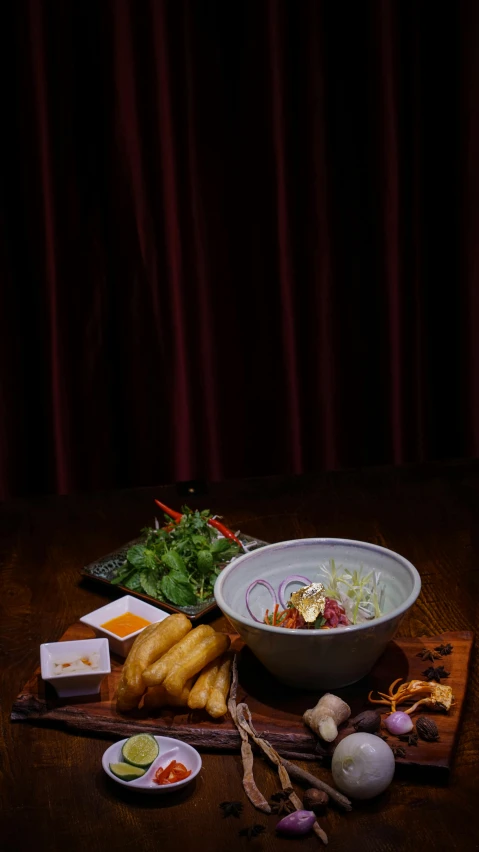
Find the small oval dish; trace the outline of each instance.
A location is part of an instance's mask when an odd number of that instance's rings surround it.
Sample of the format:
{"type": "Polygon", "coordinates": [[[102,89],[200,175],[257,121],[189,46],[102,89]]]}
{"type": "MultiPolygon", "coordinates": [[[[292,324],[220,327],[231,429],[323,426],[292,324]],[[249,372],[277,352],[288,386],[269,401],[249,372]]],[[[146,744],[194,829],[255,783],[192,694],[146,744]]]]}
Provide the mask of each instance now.
{"type": "Polygon", "coordinates": [[[130,595],[126,595],[81,617],[79,621],[92,628],[97,636],[107,638],[111,652],[123,657],[127,656],[136,638],[147,625],[124,636],[119,635],[106,628],[105,624],[128,613],[143,619],[151,624],[159,622],[168,617],[169,613],[130,595]]]}
{"type": "Polygon", "coordinates": [[[53,686],[59,697],[64,698],[99,694],[102,680],[111,670],[108,642],[106,639],[84,639],[49,643],[45,643],[40,646],[41,678],[53,686]]]}
{"type": "Polygon", "coordinates": [[[202,766],[202,761],[199,753],[192,746],[177,739],[161,736],[154,736],[160,749],[157,757],[142,777],[129,781],[123,780],[115,775],[110,769],[110,764],[123,763],[122,749],[127,739],[116,742],[105,751],[102,757],[102,765],[105,772],[112,780],[121,785],[143,793],[158,793],[163,794],[177,791],[191,782],[198,774],[202,766]],[[159,785],[153,779],[159,768],[164,768],[174,760],[183,764],[192,773],[186,778],[174,783],[159,785]]]}

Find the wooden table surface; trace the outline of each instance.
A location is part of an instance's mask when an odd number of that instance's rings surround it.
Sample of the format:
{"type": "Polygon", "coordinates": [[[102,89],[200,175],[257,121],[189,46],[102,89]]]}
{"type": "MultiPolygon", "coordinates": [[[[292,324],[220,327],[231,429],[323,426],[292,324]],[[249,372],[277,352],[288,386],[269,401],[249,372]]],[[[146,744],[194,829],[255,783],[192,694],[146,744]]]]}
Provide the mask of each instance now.
{"type": "MultiPolygon", "coordinates": [[[[101,755],[111,740],[9,721],[11,704],[39,661],[39,643],[57,640],[72,621],[108,601],[108,589],[79,579],[80,567],[131,539],[153,518],[153,495],[176,507],[185,502],[174,487],[16,501],[2,506],[0,513],[0,559],[2,578],[0,601],[1,721],[0,754],[0,848],[15,850],[139,850],[143,852],[205,850],[215,852],[248,848],[265,850],[316,849],[322,846],[315,836],[293,841],[278,838],[273,830],[276,819],[255,811],[245,798],[241,785],[242,769],[239,755],[204,755],[202,772],[191,788],[172,796],[138,796],[109,780],[101,770],[101,755]],[[219,803],[225,800],[244,801],[242,818],[222,818],[219,803]],[[267,832],[252,841],[238,835],[240,828],[256,823],[267,825],[267,832]]],[[[238,481],[209,486],[208,493],[187,499],[190,506],[222,512],[231,526],[271,542],[320,535],[362,539],[394,549],[411,560],[422,574],[422,596],[401,625],[401,636],[431,635],[450,630],[475,630],[479,615],[479,462],[425,467],[330,473],[316,476],[238,481]]],[[[329,836],[329,849],[386,852],[393,850],[479,850],[477,814],[479,783],[479,670],[475,651],[469,691],[455,764],[448,788],[411,779],[396,781],[378,801],[357,805],[349,815],[331,808],[322,824],[329,836]]],[[[273,769],[257,757],[255,773],[260,787],[268,796],[279,787],[273,769]]],[[[329,771],[318,766],[315,771],[327,780],[329,771]]]]}

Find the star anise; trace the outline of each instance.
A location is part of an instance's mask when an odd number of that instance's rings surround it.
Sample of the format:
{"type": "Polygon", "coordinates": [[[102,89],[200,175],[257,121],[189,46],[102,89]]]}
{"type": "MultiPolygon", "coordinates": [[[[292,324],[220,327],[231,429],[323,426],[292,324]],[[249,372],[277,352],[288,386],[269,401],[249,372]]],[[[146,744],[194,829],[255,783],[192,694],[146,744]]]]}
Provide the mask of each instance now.
{"type": "Polygon", "coordinates": [[[394,756],[400,758],[404,758],[406,755],[405,749],[401,746],[397,746],[392,748],[392,749],[394,756]]]}
{"type": "Polygon", "coordinates": [[[439,683],[441,678],[445,678],[449,677],[450,673],[445,670],[443,666],[436,667],[430,666],[430,667],[422,672],[422,673],[427,679],[429,681],[433,680],[439,683]]]}
{"type": "Polygon", "coordinates": [[[406,742],[408,746],[417,746],[418,744],[418,737],[417,733],[411,732],[410,733],[399,736],[400,741],[406,742]]]}
{"type": "Polygon", "coordinates": [[[388,739],[388,736],[379,731],[374,733],[374,735],[380,738],[385,741],[388,739]]]}
{"type": "Polygon", "coordinates": [[[270,804],[272,812],[278,815],[285,815],[294,811],[294,807],[290,800],[287,792],[283,790],[271,795],[270,804]]]}
{"type": "Polygon", "coordinates": [[[446,656],[451,654],[453,650],[453,646],[449,643],[446,644],[442,644],[434,649],[442,656],[446,656]]]}
{"type": "Polygon", "coordinates": [[[245,836],[249,840],[253,839],[262,833],[266,830],[266,826],[259,824],[254,824],[256,825],[249,826],[240,830],[239,832],[239,836],[245,836]]]}
{"type": "Polygon", "coordinates": [[[224,801],[219,806],[223,811],[223,815],[225,818],[231,816],[238,818],[243,810],[243,804],[239,801],[224,801]]]}
{"type": "Polygon", "coordinates": [[[420,657],[424,661],[430,661],[432,662],[440,657],[439,653],[435,650],[428,649],[424,647],[416,656],[420,657]]]}

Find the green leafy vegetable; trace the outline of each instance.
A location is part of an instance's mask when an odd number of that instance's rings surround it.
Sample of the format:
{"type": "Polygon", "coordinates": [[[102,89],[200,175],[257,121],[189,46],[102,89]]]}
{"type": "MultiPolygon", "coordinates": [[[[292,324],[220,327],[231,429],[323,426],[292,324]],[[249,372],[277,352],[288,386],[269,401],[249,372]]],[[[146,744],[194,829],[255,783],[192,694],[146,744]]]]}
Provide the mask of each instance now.
{"type": "Polygon", "coordinates": [[[188,581],[184,579],[182,575],[173,572],[163,577],[160,584],[161,591],[165,597],[178,606],[185,606],[197,604],[197,599],[194,588],[188,581]]]}
{"type": "Polygon", "coordinates": [[[152,573],[147,570],[143,570],[139,577],[140,582],[143,589],[147,594],[153,597],[156,597],[158,583],[152,574],[152,573]]]}
{"type": "Polygon", "coordinates": [[[125,586],[133,591],[142,591],[158,600],[166,600],[180,607],[193,606],[212,597],[214,584],[223,564],[238,554],[239,548],[236,543],[226,538],[219,538],[216,530],[208,524],[209,511],[192,511],[184,506],[181,521],[171,524],[171,519],[167,518],[169,530],[148,528],[143,530],[144,542],[133,546],[128,550],[126,561],[117,571],[111,582],[125,586]]]}

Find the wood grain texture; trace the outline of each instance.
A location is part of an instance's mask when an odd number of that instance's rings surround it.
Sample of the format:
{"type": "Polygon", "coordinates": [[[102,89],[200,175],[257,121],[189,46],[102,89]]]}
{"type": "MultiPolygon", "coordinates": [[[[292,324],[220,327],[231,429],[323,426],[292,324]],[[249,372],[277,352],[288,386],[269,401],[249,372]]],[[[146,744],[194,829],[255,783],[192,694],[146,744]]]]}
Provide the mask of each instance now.
{"type": "MultiPolygon", "coordinates": [[[[112,671],[102,683],[98,698],[61,700],[57,698],[52,686],[43,682],[38,667],[13,704],[11,719],[15,721],[29,721],[39,724],[47,722],[63,724],[72,729],[102,733],[115,737],[126,736],[143,731],[166,736],[177,737],[202,751],[219,751],[240,750],[240,736],[229,715],[214,721],[203,711],[184,711],[180,708],[166,708],[152,713],[143,708],[131,713],[119,713],[116,709],[116,693],[122,669],[121,660],[111,656],[112,671]]],[[[447,714],[430,712],[438,727],[440,740],[432,743],[419,740],[416,746],[408,745],[389,735],[387,740],[391,746],[403,746],[406,756],[397,758],[396,762],[414,772],[425,767],[435,768],[445,781],[451,769],[465,700],[473,639],[473,633],[463,631],[416,639],[399,638],[391,642],[369,676],[355,685],[335,691],[352,709],[352,718],[363,710],[372,708],[368,700],[370,690],[386,691],[390,683],[399,676],[405,681],[424,679],[424,671],[430,664],[416,655],[425,647],[431,650],[442,643],[453,644],[453,653],[435,664],[444,664],[450,676],[442,682],[453,688],[454,705],[447,714]]],[[[232,636],[233,646],[237,651],[239,668],[238,703],[245,701],[251,710],[255,729],[266,737],[280,754],[295,752],[307,759],[318,759],[318,750],[324,763],[331,759],[335,747],[322,745],[301,719],[305,710],[315,705],[322,694],[287,690],[277,682],[248,650],[237,636],[232,636]]],[[[67,629],[60,641],[94,638],[94,632],[87,626],[78,622],[67,629]]],[[[344,723],[336,743],[355,730],[344,723]]]]}
{"type": "MultiPolygon", "coordinates": [[[[109,601],[104,589],[78,579],[81,567],[135,537],[154,515],[154,495],[173,507],[182,503],[174,487],[12,502],[0,508],[0,562],[1,566],[0,625],[1,704],[0,731],[0,811],[2,815],[2,845],[11,852],[35,849],[72,852],[141,849],[146,852],[206,849],[211,852],[260,848],[266,852],[287,852],[292,842],[274,835],[275,818],[256,813],[243,796],[241,761],[237,754],[203,754],[203,769],[192,788],[165,798],[140,797],[109,780],[100,769],[101,755],[111,740],[108,736],[10,722],[11,705],[38,663],[39,643],[57,640],[80,616],[109,601]],[[221,818],[220,801],[244,800],[244,811],[240,820],[221,818]],[[267,825],[267,833],[250,844],[237,834],[240,828],[253,822],[267,825]]],[[[224,515],[229,526],[270,541],[316,535],[351,537],[385,545],[409,558],[421,573],[423,587],[420,598],[400,628],[401,638],[437,635],[450,631],[475,631],[479,618],[479,466],[478,462],[410,468],[336,472],[313,476],[240,481],[211,486],[207,495],[189,501],[194,508],[210,508],[224,515]]],[[[476,636],[462,723],[449,785],[439,785],[435,769],[429,779],[398,778],[377,801],[359,804],[348,815],[331,808],[322,823],[330,839],[329,849],[374,852],[477,849],[476,813],[479,782],[479,718],[475,708],[479,695],[479,673],[476,636]]],[[[257,784],[267,797],[279,787],[274,770],[259,757],[254,760],[257,784]]],[[[303,766],[329,781],[328,768],[309,762],[303,766]]],[[[300,841],[305,852],[319,848],[315,836],[300,841]]],[[[218,618],[212,623],[227,631],[226,620],[218,618]]]]}

